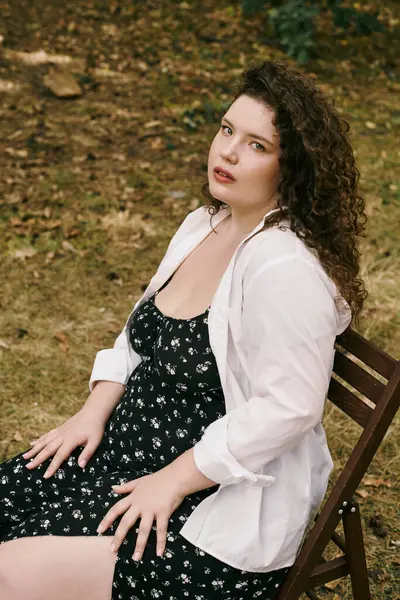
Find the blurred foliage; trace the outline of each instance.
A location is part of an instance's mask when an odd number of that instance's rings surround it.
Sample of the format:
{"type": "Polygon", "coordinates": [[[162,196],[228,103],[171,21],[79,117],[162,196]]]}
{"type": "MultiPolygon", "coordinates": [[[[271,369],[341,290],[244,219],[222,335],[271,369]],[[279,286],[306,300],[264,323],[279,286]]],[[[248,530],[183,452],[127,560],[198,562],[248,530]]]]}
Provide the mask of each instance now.
{"type": "Polygon", "coordinates": [[[288,0],[284,3],[277,1],[268,2],[264,0],[242,0],[241,3],[244,16],[251,16],[264,9],[266,10],[275,34],[278,40],[288,55],[294,58],[300,64],[307,64],[310,58],[316,54],[316,45],[314,41],[317,17],[322,13],[330,12],[332,16],[332,23],[334,30],[343,30],[351,32],[352,36],[370,35],[374,32],[382,32],[386,29],[378,19],[379,11],[371,12],[362,12],[360,3],[354,3],[351,7],[343,5],[342,0],[327,0],[323,3],[317,0],[288,0]]]}
{"type": "Polygon", "coordinates": [[[228,109],[231,103],[231,100],[210,102],[208,99],[202,102],[195,102],[195,105],[190,108],[185,108],[182,114],[182,121],[188,131],[193,131],[198,130],[200,125],[207,123],[217,123],[220,119],[221,114],[228,109]]]}
{"type": "Polygon", "coordinates": [[[280,42],[285,49],[288,55],[294,58],[301,64],[306,64],[315,45],[313,40],[314,32],[314,18],[318,14],[320,9],[315,6],[307,6],[304,0],[290,0],[279,8],[274,8],[269,11],[269,19],[275,29],[276,34],[280,42]]]}

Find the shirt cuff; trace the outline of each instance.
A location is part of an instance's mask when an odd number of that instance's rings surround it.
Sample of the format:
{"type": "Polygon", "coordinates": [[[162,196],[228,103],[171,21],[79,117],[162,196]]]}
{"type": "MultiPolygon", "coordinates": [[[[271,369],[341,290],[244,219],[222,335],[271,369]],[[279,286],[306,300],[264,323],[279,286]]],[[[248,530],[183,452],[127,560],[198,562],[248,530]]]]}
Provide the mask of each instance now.
{"type": "Polygon", "coordinates": [[[127,364],[126,349],[113,349],[104,349],[99,351],[96,356],[89,382],[89,391],[92,392],[94,387],[94,382],[101,380],[112,381],[126,385],[130,375],[127,364]]]}
{"type": "Polygon", "coordinates": [[[194,459],[197,467],[206,477],[218,483],[223,487],[227,485],[239,483],[245,481],[255,486],[266,487],[272,484],[275,480],[274,476],[253,473],[241,465],[236,459],[230,451],[227,444],[227,429],[229,421],[229,414],[211,423],[207,428],[200,441],[193,446],[194,459]]]}

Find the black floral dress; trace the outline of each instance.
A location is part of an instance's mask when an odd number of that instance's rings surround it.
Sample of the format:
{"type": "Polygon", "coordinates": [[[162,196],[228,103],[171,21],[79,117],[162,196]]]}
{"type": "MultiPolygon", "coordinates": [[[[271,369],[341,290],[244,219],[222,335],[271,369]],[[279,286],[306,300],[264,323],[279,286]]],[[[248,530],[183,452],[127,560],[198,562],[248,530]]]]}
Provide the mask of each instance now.
{"type": "MultiPolygon", "coordinates": [[[[163,315],[153,302],[157,292],[138,308],[129,323],[130,341],[134,349],[143,359],[127,382],[126,389],[107,424],[102,442],[83,471],[76,462],[83,448],[78,446],[50,479],[43,479],[43,474],[51,462],[52,457],[30,472],[25,466],[28,461],[20,454],[0,464],[0,543],[26,536],[49,535],[87,536],[113,535],[123,515],[118,517],[110,528],[100,535],[96,531],[98,525],[111,506],[124,496],[112,492],[111,485],[125,482],[161,469],[199,441],[206,427],[225,414],[225,404],[217,367],[208,338],[208,310],[192,319],[178,319],[163,315]]],[[[170,517],[165,551],[161,557],[156,556],[156,523],[152,528],[141,561],[132,560],[140,520],[132,527],[118,550],[112,588],[112,600],[146,600],[150,598],[164,600],[232,600],[271,599],[275,596],[289,569],[285,568],[267,573],[254,573],[237,569],[208,554],[187,541],[179,532],[189,515],[203,499],[217,490],[217,485],[187,496],[170,517]]]]}

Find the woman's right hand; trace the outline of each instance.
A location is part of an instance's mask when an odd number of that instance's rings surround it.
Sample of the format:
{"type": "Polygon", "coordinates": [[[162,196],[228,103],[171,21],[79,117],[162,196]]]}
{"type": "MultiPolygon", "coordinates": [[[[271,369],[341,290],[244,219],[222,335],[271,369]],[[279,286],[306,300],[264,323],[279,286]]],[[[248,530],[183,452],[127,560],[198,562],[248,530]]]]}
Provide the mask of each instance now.
{"type": "Polygon", "coordinates": [[[75,448],[79,446],[85,446],[77,462],[83,469],[98,447],[103,437],[106,423],[103,418],[96,417],[92,410],[88,410],[83,407],[80,411],[68,419],[60,426],[50,431],[31,443],[34,447],[21,456],[27,459],[35,457],[26,467],[29,469],[35,468],[47,459],[54,455],[54,457],[44,475],[47,478],[52,476],[60,466],[70,455],[75,448]]]}

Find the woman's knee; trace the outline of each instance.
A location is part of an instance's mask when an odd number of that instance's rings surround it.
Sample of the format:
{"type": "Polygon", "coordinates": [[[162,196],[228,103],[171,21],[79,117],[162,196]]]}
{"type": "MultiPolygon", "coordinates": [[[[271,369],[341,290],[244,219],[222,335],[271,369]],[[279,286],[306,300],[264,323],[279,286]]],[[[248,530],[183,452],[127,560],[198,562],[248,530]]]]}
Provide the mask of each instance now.
{"type": "Polygon", "coordinates": [[[93,600],[110,600],[116,556],[110,549],[110,540],[105,537],[79,536],[35,536],[11,540],[0,545],[0,576],[1,585],[0,600],[69,600],[73,598],[89,598],[93,600]]]}
{"type": "Polygon", "coordinates": [[[21,573],[18,569],[18,564],[13,556],[13,552],[9,550],[9,544],[12,542],[5,542],[0,545],[0,600],[17,600],[15,593],[15,589],[13,586],[13,582],[16,578],[20,577],[21,573]]]}

